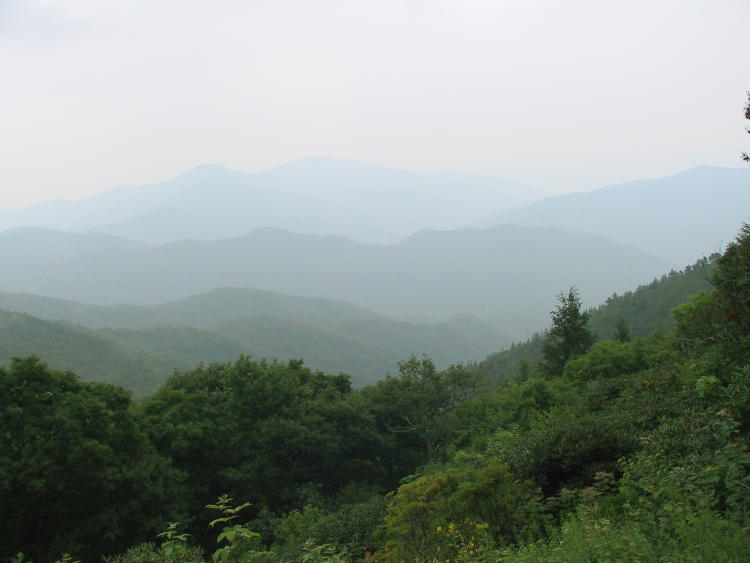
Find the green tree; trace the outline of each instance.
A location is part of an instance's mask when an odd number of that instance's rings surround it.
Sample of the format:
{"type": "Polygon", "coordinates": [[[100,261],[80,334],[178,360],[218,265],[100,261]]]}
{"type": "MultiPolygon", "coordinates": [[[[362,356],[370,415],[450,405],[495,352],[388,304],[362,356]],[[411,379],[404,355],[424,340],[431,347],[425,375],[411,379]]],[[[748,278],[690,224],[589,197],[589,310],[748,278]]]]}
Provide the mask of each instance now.
{"type": "Polygon", "coordinates": [[[181,490],[172,486],[181,479],[165,458],[157,455],[147,438],[142,422],[132,410],[129,391],[110,385],[80,382],[73,373],[51,371],[35,357],[12,360],[9,370],[0,368],[0,504],[3,516],[0,520],[0,561],[22,551],[37,561],[53,561],[60,553],[70,553],[88,562],[153,536],[163,523],[162,516],[169,513],[172,498],[180,498],[181,490]]]}
{"type": "Polygon", "coordinates": [[[363,391],[369,405],[376,417],[382,431],[397,436],[397,448],[403,452],[413,453],[410,463],[415,466],[423,462],[425,457],[431,460],[445,443],[450,432],[451,418],[458,404],[474,395],[479,384],[475,372],[461,365],[454,365],[443,371],[438,371],[430,358],[419,359],[412,355],[408,360],[399,362],[399,375],[395,377],[389,375],[375,386],[363,391]]]}
{"type": "Polygon", "coordinates": [[[593,345],[595,338],[588,328],[590,313],[581,311],[581,301],[577,289],[573,285],[566,296],[562,291],[558,297],[560,303],[555,311],[551,312],[552,326],[548,331],[542,347],[542,369],[548,376],[557,376],[562,375],[565,364],[573,356],[584,353],[593,345]]]}
{"type": "MultiPolygon", "coordinates": [[[[457,558],[456,536],[462,536],[472,543],[479,524],[497,543],[506,544],[526,535],[538,526],[533,484],[521,480],[511,472],[507,464],[498,457],[481,457],[455,461],[445,468],[429,470],[424,474],[401,485],[392,497],[385,516],[382,531],[385,542],[384,557],[385,561],[407,561],[466,560],[457,558]]],[[[499,560],[498,554],[492,554],[491,558],[484,557],[473,560],[499,560]]]]}
{"type": "Polygon", "coordinates": [[[728,355],[734,360],[747,361],[747,351],[750,345],[750,224],[745,223],[742,227],[735,240],[729,244],[725,252],[718,261],[712,280],[715,287],[714,297],[723,321],[720,326],[722,339],[725,344],[728,355]]]}
{"type": "MultiPolygon", "coordinates": [[[[286,363],[258,361],[242,357],[234,363],[212,364],[172,377],[154,396],[143,403],[143,411],[150,424],[151,436],[157,448],[188,476],[191,491],[185,498],[195,519],[205,505],[222,494],[249,500],[256,507],[264,507],[275,512],[287,511],[300,505],[311,493],[331,496],[351,481],[379,482],[388,469],[381,462],[380,456],[386,451],[370,413],[353,400],[348,377],[312,372],[296,359],[286,363]]],[[[196,542],[209,547],[213,540],[198,520],[184,521],[196,542]]]]}
{"type": "MultiPolygon", "coordinates": [[[[748,102],[744,109],[745,109],[745,118],[749,120],[750,120],[750,92],[747,93],[748,97],[748,102]]],[[[743,160],[750,163],[750,153],[743,153],[743,160]]],[[[750,129],[747,129],[747,132],[750,133],[750,129]]]]}
{"type": "Polygon", "coordinates": [[[630,342],[630,331],[623,317],[620,315],[613,338],[615,341],[622,342],[630,342]]]}
{"type": "Polygon", "coordinates": [[[674,310],[676,322],[676,343],[680,348],[701,358],[704,363],[709,359],[717,368],[731,365],[739,367],[747,363],[747,351],[750,347],[750,224],[744,224],[735,240],[727,246],[725,253],[717,261],[711,280],[715,290],[711,293],[700,293],[674,310]]]}

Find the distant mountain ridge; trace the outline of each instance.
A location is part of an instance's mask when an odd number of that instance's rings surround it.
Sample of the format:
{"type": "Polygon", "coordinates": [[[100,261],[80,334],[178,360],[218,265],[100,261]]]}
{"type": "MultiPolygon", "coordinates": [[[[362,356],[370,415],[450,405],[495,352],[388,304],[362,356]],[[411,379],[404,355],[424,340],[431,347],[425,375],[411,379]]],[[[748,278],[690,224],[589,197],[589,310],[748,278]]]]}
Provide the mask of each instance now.
{"type": "Polygon", "coordinates": [[[262,227],[272,227],[295,232],[340,235],[366,242],[395,242],[422,228],[451,229],[473,224],[486,213],[486,209],[515,207],[542,197],[544,192],[495,177],[453,172],[426,174],[394,169],[379,165],[341,159],[306,158],[259,173],[245,173],[217,165],[201,165],[163,183],[137,186],[121,186],[79,201],[53,201],[14,211],[0,211],[0,231],[19,227],[34,226],[66,231],[104,233],[151,244],[159,244],[186,239],[211,240],[236,237],[262,227]]]}
{"type": "Polygon", "coordinates": [[[23,293],[0,293],[0,310],[20,312],[47,320],[72,322],[89,328],[144,329],[172,326],[186,326],[205,329],[246,317],[267,315],[282,319],[300,321],[324,326],[348,321],[367,320],[381,320],[385,318],[371,311],[343,302],[319,298],[285,295],[273,292],[248,288],[220,287],[209,292],[155,305],[92,305],[70,300],[23,293]]]}
{"type": "Polygon", "coordinates": [[[719,251],[732,240],[739,226],[750,219],[750,168],[724,168],[704,166],[692,169],[664,178],[638,180],[602,188],[586,193],[575,193],[542,199],[524,207],[495,213],[478,224],[484,226],[508,223],[533,226],[549,226],[562,229],[603,235],[616,240],[633,244],[646,251],[667,260],[671,266],[680,268],[694,261],[697,257],[719,251]]]}
{"type": "Polygon", "coordinates": [[[88,330],[68,324],[44,320],[22,313],[0,310],[0,365],[7,364],[12,357],[37,356],[50,365],[53,369],[72,370],[84,379],[116,384],[132,390],[138,390],[142,393],[152,392],[166,377],[172,368],[159,356],[149,356],[129,350],[88,330]]]}
{"type": "MultiPolygon", "coordinates": [[[[156,306],[98,306],[26,294],[0,294],[0,365],[14,356],[36,354],[56,369],[71,369],[86,379],[119,384],[141,395],[154,391],[175,369],[188,369],[201,362],[231,361],[241,354],[282,360],[301,358],[311,367],[333,373],[348,372],[356,385],[371,383],[388,372],[395,372],[398,360],[425,353],[441,367],[460,361],[479,362],[479,368],[499,381],[516,374],[521,358],[535,364],[539,357],[542,338],[538,336],[499,352],[513,341],[470,315],[460,315],[440,323],[411,323],[394,321],[346,303],[323,299],[296,297],[249,289],[223,288],[156,306]]],[[[620,316],[625,320],[633,337],[645,336],[671,324],[670,309],[695,292],[712,288],[707,278],[713,262],[701,260],[679,272],[673,271],[635,290],[612,296],[592,312],[591,327],[601,340],[611,338],[620,316]]]]}
{"type": "MultiPolygon", "coordinates": [[[[0,291],[29,293],[98,304],[157,304],[209,291],[219,287],[250,287],[292,295],[303,295],[343,301],[390,316],[413,315],[438,320],[462,313],[484,314],[492,310],[512,311],[544,322],[559,290],[577,284],[588,303],[596,303],[615,291],[640,284],[667,269],[664,262],[633,247],[598,236],[570,233],[550,228],[505,225],[488,230],[422,231],[395,245],[362,244],[342,237],[297,234],[265,228],[239,238],[214,241],[181,241],[152,248],[101,234],[90,235],[52,232],[0,233],[0,260],[15,267],[0,271],[0,291]]],[[[508,327],[493,325],[504,332],[508,327]]]]}
{"type": "Polygon", "coordinates": [[[40,227],[56,230],[109,234],[153,245],[182,240],[214,240],[237,237],[265,226],[300,233],[344,236],[361,242],[396,243],[422,229],[449,230],[465,227],[485,228],[506,223],[534,226],[550,226],[571,231],[598,234],[635,245],[679,268],[701,255],[717,251],[731,239],[740,224],[749,219],[750,169],[702,166],[664,178],[643,179],[605,187],[589,192],[550,197],[542,191],[491,176],[456,172],[425,174],[346,159],[305,158],[258,173],[244,173],[218,165],[201,165],[162,183],[134,186],[120,186],[79,201],[51,201],[15,211],[0,211],[0,231],[26,227],[40,227]]]}
{"type": "Polygon", "coordinates": [[[416,355],[428,354],[440,367],[463,361],[478,361],[510,340],[471,316],[463,315],[441,323],[410,323],[391,320],[345,303],[320,299],[296,297],[245,289],[225,288],[162,305],[146,306],[95,306],[25,294],[0,294],[0,365],[15,356],[37,354],[54,369],[71,369],[86,379],[119,384],[140,394],[151,393],[176,369],[189,369],[201,362],[232,361],[242,354],[283,361],[302,358],[310,367],[332,373],[348,373],[356,385],[371,383],[398,368],[398,361],[416,355]]]}

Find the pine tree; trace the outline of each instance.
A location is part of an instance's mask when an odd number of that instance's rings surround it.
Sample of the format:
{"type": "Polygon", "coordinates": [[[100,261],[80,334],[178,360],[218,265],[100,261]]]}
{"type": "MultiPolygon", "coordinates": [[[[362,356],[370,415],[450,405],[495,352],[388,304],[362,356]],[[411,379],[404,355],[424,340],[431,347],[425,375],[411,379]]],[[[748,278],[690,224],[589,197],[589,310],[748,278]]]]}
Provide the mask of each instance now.
{"type": "MultiPolygon", "coordinates": [[[[749,120],[750,120],[750,92],[747,93],[748,97],[748,101],[747,104],[744,109],[745,109],[745,118],[749,120]]],[[[742,157],[744,161],[750,163],[750,153],[743,153],[742,157]]],[[[750,133],[750,128],[749,128],[745,130],[749,133],[750,133]]]]}
{"type": "Polygon", "coordinates": [[[547,333],[542,348],[543,359],[541,366],[544,372],[549,376],[557,376],[562,375],[565,364],[573,356],[584,353],[593,345],[595,338],[587,327],[589,321],[590,313],[581,311],[581,301],[577,290],[575,286],[571,288],[566,296],[562,291],[558,296],[559,304],[555,311],[551,312],[552,326],[547,333]]]}
{"type": "Polygon", "coordinates": [[[620,315],[613,338],[614,340],[620,342],[630,342],[630,332],[628,327],[623,317],[620,315]]]}

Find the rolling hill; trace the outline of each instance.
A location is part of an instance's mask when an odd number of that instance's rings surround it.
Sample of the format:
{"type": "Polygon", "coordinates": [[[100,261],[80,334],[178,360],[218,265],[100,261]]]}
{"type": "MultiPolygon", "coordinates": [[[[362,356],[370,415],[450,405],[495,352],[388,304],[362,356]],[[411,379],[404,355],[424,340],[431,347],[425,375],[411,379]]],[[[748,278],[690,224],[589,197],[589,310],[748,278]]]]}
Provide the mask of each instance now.
{"type": "Polygon", "coordinates": [[[510,341],[473,317],[464,315],[439,323],[410,323],[391,320],[344,303],[320,299],[296,297],[252,290],[226,288],[163,305],[145,306],[96,306],[26,294],[0,295],[0,308],[14,308],[14,312],[2,311],[0,318],[0,363],[12,357],[37,354],[54,369],[73,369],[84,378],[119,384],[139,394],[149,394],[176,369],[189,369],[200,363],[235,360],[240,354],[283,361],[302,358],[312,368],[334,373],[348,372],[356,386],[371,383],[387,373],[396,371],[399,360],[426,354],[442,367],[461,361],[477,361],[510,341]],[[45,320],[24,313],[44,316],[45,320]]]}
{"type": "Polygon", "coordinates": [[[0,365],[9,363],[10,358],[37,355],[53,369],[73,371],[83,379],[116,384],[140,393],[152,393],[166,378],[170,372],[169,364],[162,361],[159,355],[152,356],[132,349],[126,349],[85,329],[68,324],[46,321],[25,314],[0,310],[0,365]]]}
{"type": "MultiPolygon", "coordinates": [[[[494,310],[525,319],[526,326],[543,325],[559,291],[576,284],[588,305],[593,305],[611,294],[645,282],[667,269],[665,262],[628,245],[614,242],[604,237],[572,233],[551,228],[504,225],[487,230],[422,231],[395,245],[362,244],[342,237],[297,234],[265,228],[238,238],[213,241],[183,241],[152,248],[106,235],[61,233],[53,231],[21,231],[0,233],[0,260],[14,266],[0,272],[0,290],[7,292],[22,292],[98,304],[153,304],[180,299],[222,287],[243,287],[344,301],[388,316],[412,315],[439,321],[463,313],[487,315],[494,310]]],[[[493,326],[515,340],[528,334],[500,321],[493,326]]]]}
{"type": "Polygon", "coordinates": [[[281,319],[298,321],[322,326],[355,320],[376,320],[384,317],[365,309],[343,302],[319,298],[285,295],[273,292],[246,288],[234,288],[222,287],[209,292],[155,305],[94,305],[68,300],[23,293],[0,293],[0,309],[26,313],[43,319],[68,321],[90,328],[104,328],[145,329],[170,326],[186,326],[196,328],[214,328],[219,324],[245,317],[266,315],[281,319]]]}

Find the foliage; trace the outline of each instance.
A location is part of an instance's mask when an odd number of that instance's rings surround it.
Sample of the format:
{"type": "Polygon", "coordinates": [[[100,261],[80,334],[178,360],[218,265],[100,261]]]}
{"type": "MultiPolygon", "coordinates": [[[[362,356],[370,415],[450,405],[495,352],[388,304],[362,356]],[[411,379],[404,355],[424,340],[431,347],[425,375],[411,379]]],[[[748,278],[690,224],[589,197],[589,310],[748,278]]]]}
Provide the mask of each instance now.
{"type": "Polygon", "coordinates": [[[433,458],[445,443],[450,430],[451,416],[461,402],[475,395],[480,383],[474,372],[460,365],[455,365],[441,372],[436,369],[434,363],[427,356],[420,359],[413,356],[399,363],[399,375],[395,377],[389,375],[364,393],[376,417],[378,427],[383,431],[393,434],[401,444],[409,444],[414,450],[414,456],[421,460],[433,458]]]}
{"type": "MultiPolygon", "coordinates": [[[[701,259],[678,272],[674,270],[648,284],[639,286],[635,291],[628,291],[621,295],[614,294],[606,300],[604,304],[590,311],[590,329],[600,340],[610,339],[616,332],[621,318],[627,327],[631,338],[645,337],[675,326],[672,310],[683,303],[690,296],[702,291],[709,292],[713,287],[709,279],[719,255],[715,254],[708,258],[701,259]]],[[[518,375],[523,361],[533,369],[542,361],[541,350],[544,339],[542,335],[537,334],[524,342],[514,344],[504,351],[492,354],[476,366],[477,371],[495,382],[509,381],[518,375]]]]}
{"type": "Polygon", "coordinates": [[[513,344],[505,350],[489,355],[486,359],[475,366],[476,371],[495,383],[502,383],[511,381],[519,375],[522,370],[526,372],[539,364],[542,358],[541,351],[544,339],[543,335],[537,334],[523,342],[513,344]]]}
{"type": "Polygon", "coordinates": [[[532,480],[540,486],[547,495],[556,495],[563,487],[574,488],[584,487],[594,479],[595,475],[603,471],[614,472],[618,458],[637,449],[637,443],[632,431],[630,421],[611,412],[589,414],[561,412],[549,416],[545,421],[530,431],[506,449],[503,456],[509,463],[515,474],[523,478],[532,480]]]}
{"type": "Polygon", "coordinates": [[[709,511],[703,511],[690,521],[679,517],[672,521],[673,531],[669,537],[651,537],[645,533],[638,523],[631,520],[620,521],[583,511],[578,515],[569,517],[558,531],[545,541],[527,544],[504,553],[502,560],[510,562],[563,562],[576,563],[580,561],[637,561],[644,562],[671,561],[708,561],[737,562],[746,561],[750,555],[746,531],[736,524],[724,520],[709,511]]]}
{"type": "Polygon", "coordinates": [[[444,530],[460,530],[463,537],[472,536],[477,523],[487,524],[487,532],[495,541],[508,542],[533,532],[538,524],[534,490],[530,485],[519,481],[510,471],[508,465],[498,459],[478,458],[457,463],[440,470],[426,474],[402,485],[396,492],[385,516],[383,533],[386,540],[387,559],[402,561],[429,561],[439,557],[455,558],[457,551],[455,534],[443,534],[444,530]]]}
{"type": "Polygon", "coordinates": [[[622,315],[618,320],[613,339],[618,342],[630,342],[630,331],[622,315]]]}
{"type": "MultiPolygon", "coordinates": [[[[199,514],[203,506],[222,494],[250,499],[254,505],[277,510],[293,508],[304,493],[306,484],[319,486],[327,494],[333,493],[348,482],[363,478],[373,482],[381,480],[386,469],[375,463],[382,438],[372,431],[372,419],[366,411],[358,411],[350,396],[349,378],[310,372],[300,361],[291,361],[286,364],[259,362],[243,357],[233,364],[215,364],[173,376],[155,396],[143,403],[142,410],[150,425],[152,438],[158,449],[173,460],[174,466],[185,472],[193,485],[189,499],[192,514],[199,514]]],[[[209,540],[202,527],[188,522],[190,531],[205,545],[209,540]]]]}
{"type": "MultiPolygon", "coordinates": [[[[750,92],[748,92],[748,102],[744,109],[745,113],[745,118],[749,120],[750,120],[750,92]]],[[[750,153],[743,153],[742,158],[745,162],[750,162],[750,153]]],[[[747,129],[748,133],[750,133],[750,129],[747,129]]]]}
{"type": "Polygon", "coordinates": [[[172,547],[171,544],[165,551],[164,547],[168,541],[159,546],[151,542],[142,543],[129,548],[123,553],[103,558],[106,563],[204,563],[204,558],[201,548],[193,547],[181,543],[177,546],[172,547]]]}
{"type": "Polygon", "coordinates": [[[590,330],[601,339],[610,339],[617,330],[621,320],[628,327],[631,338],[645,337],[657,331],[670,328],[675,325],[671,311],[690,296],[702,291],[709,292],[713,289],[709,279],[719,255],[715,254],[707,258],[703,258],[679,271],[673,270],[650,283],[639,286],[635,291],[628,291],[620,295],[614,294],[598,307],[591,311],[590,330]]]}
{"type": "Polygon", "coordinates": [[[375,552],[380,544],[376,537],[378,528],[384,517],[388,500],[384,495],[378,494],[361,485],[351,484],[343,488],[337,496],[336,505],[330,510],[309,504],[301,510],[294,510],[282,516],[278,521],[274,534],[272,550],[282,559],[296,560],[314,546],[327,546],[356,560],[361,560],[366,554],[375,552]]]}
{"type": "Polygon", "coordinates": [[[66,323],[45,321],[25,314],[0,311],[0,365],[9,363],[13,357],[23,357],[36,354],[42,355],[45,362],[53,369],[74,370],[81,380],[115,384],[126,388],[138,395],[153,393],[171,371],[170,365],[162,362],[159,355],[144,354],[112,342],[92,331],[66,323]]]}
{"type": "Polygon", "coordinates": [[[603,379],[616,377],[640,371],[646,367],[644,356],[643,346],[638,342],[634,343],[611,340],[597,343],[587,352],[568,361],[564,369],[564,376],[578,380],[603,379]]]}
{"type": "Polygon", "coordinates": [[[129,392],[117,387],[94,383],[81,383],[74,374],[51,371],[34,357],[13,360],[9,369],[0,369],[0,472],[0,503],[7,518],[0,519],[0,556],[7,557],[22,550],[40,561],[51,561],[57,553],[67,552],[88,559],[125,548],[136,540],[147,538],[161,523],[160,516],[182,492],[170,483],[179,483],[180,477],[154,449],[131,407],[129,392]]]}
{"type": "Polygon", "coordinates": [[[262,550],[259,542],[260,534],[250,530],[246,526],[239,524],[232,524],[242,510],[248,507],[251,503],[246,503],[236,506],[231,505],[232,499],[226,495],[222,495],[215,504],[209,504],[206,508],[219,511],[221,516],[211,521],[208,526],[212,528],[218,524],[226,524],[216,539],[217,544],[226,543],[214,552],[212,556],[212,561],[217,563],[244,562],[252,562],[263,561],[269,554],[262,550]]]}
{"type": "Polygon", "coordinates": [[[585,352],[593,345],[595,338],[587,327],[589,321],[590,313],[581,311],[581,301],[576,288],[572,286],[567,295],[561,292],[558,297],[560,303],[555,311],[551,312],[552,326],[547,333],[542,348],[543,361],[541,365],[542,369],[547,375],[554,376],[561,375],[568,360],[577,355],[585,352]]]}
{"type": "Polygon", "coordinates": [[[722,320],[714,294],[707,294],[702,292],[693,296],[674,310],[674,316],[677,322],[675,333],[677,344],[682,351],[695,355],[699,355],[705,352],[709,347],[718,342],[718,330],[722,320]]]}
{"type": "Polygon", "coordinates": [[[724,343],[723,351],[731,361],[742,361],[750,348],[750,224],[744,224],[735,240],[729,244],[723,255],[719,258],[712,280],[715,287],[716,305],[724,320],[718,328],[719,336],[724,343]]]}

